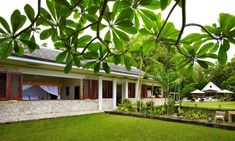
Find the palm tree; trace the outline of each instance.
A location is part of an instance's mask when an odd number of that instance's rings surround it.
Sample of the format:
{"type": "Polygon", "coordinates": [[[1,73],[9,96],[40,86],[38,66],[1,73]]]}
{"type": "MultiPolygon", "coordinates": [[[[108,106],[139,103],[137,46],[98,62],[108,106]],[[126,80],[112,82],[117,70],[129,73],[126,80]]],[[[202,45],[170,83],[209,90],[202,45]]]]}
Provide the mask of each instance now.
{"type": "Polygon", "coordinates": [[[150,66],[155,68],[153,69],[152,73],[153,75],[153,79],[155,79],[162,87],[164,94],[165,100],[165,104],[167,104],[167,116],[169,113],[169,97],[171,88],[175,87],[175,86],[179,85],[180,81],[181,83],[180,78],[178,72],[175,71],[171,69],[165,69],[165,67],[163,65],[159,64],[154,64],[150,66]]]}

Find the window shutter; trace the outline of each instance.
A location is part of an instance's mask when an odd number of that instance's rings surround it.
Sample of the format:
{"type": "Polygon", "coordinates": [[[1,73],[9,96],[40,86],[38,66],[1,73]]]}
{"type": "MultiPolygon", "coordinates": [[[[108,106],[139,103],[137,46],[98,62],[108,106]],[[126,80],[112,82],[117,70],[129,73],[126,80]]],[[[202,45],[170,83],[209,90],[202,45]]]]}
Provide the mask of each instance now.
{"type": "Polygon", "coordinates": [[[22,98],[22,74],[18,73],[16,73],[0,72],[0,100],[21,100],[22,98]]]}
{"type": "Polygon", "coordinates": [[[88,99],[89,97],[89,80],[83,80],[83,97],[84,99],[88,99]]]}
{"type": "Polygon", "coordinates": [[[91,80],[92,82],[92,89],[91,87],[92,91],[92,99],[97,99],[98,97],[98,80],[91,80]]]}
{"type": "Polygon", "coordinates": [[[21,76],[20,74],[16,74],[12,73],[9,77],[10,77],[9,82],[10,80],[10,99],[15,100],[20,100],[21,98],[22,85],[21,84],[21,76]]]}
{"type": "Polygon", "coordinates": [[[128,97],[131,98],[135,98],[135,83],[128,83],[128,97]]]}

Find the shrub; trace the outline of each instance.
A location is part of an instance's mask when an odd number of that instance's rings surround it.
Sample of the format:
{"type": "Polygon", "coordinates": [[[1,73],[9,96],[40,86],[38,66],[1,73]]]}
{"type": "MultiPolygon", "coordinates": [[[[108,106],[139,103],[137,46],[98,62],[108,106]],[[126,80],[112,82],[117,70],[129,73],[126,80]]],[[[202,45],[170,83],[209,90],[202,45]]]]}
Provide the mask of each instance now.
{"type": "Polygon", "coordinates": [[[165,110],[164,106],[155,106],[153,110],[153,114],[161,115],[165,114],[166,110],[165,110]]]}
{"type": "Polygon", "coordinates": [[[154,106],[154,101],[152,100],[148,101],[146,103],[147,110],[153,110],[154,106]]]}
{"type": "Polygon", "coordinates": [[[144,103],[140,100],[139,99],[136,103],[137,108],[137,112],[143,112],[143,108],[145,107],[144,103]]]}
{"type": "Polygon", "coordinates": [[[181,109],[179,110],[178,111],[179,116],[183,116],[184,117],[185,116],[185,112],[181,109]]]}
{"type": "Polygon", "coordinates": [[[127,112],[134,112],[136,110],[136,106],[133,104],[132,103],[129,99],[125,99],[125,101],[124,99],[122,103],[118,105],[117,109],[118,111],[127,112]]]}
{"type": "Polygon", "coordinates": [[[168,115],[169,114],[173,114],[175,111],[175,100],[171,97],[169,97],[167,104],[168,115]]]}
{"type": "Polygon", "coordinates": [[[190,120],[194,120],[205,119],[207,118],[207,114],[203,112],[196,110],[188,110],[190,111],[186,111],[184,114],[184,117],[190,120]]]}

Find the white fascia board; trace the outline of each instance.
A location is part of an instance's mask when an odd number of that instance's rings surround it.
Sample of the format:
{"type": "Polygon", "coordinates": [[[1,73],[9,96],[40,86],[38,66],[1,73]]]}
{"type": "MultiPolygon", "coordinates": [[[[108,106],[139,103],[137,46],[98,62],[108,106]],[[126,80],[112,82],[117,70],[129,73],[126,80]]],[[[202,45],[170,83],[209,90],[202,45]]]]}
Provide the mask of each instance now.
{"type": "MultiPolygon", "coordinates": [[[[41,65],[47,65],[51,66],[64,68],[65,66],[65,64],[58,63],[52,62],[43,61],[39,60],[32,59],[19,57],[14,56],[10,56],[9,55],[8,60],[20,61],[22,62],[33,63],[41,65]]],[[[113,75],[117,75],[121,76],[128,77],[138,78],[139,77],[138,75],[126,74],[117,72],[113,72],[112,70],[111,74],[113,75]]],[[[72,66],[72,69],[79,70],[85,71],[84,70],[75,66],[72,66]]],[[[100,70],[101,73],[105,73],[105,71],[104,70],[100,70]]],[[[89,71],[93,71],[91,70],[86,70],[89,71]]]]}

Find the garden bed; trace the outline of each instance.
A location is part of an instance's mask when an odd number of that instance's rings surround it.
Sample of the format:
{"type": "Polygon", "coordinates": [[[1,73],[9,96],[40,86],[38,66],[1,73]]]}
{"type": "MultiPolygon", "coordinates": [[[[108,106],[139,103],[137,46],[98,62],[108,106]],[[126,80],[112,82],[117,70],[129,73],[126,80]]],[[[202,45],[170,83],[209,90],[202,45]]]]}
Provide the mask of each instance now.
{"type": "Polygon", "coordinates": [[[186,123],[200,125],[204,126],[220,128],[231,130],[235,130],[235,124],[231,124],[221,123],[210,122],[194,120],[188,120],[183,118],[179,118],[167,116],[163,115],[165,116],[158,115],[148,114],[139,113],[127,112],[111,111],[105,111],[105,113],[113,114],[118,115],[132,116],[135,117],[143,118],[156,119],[168,121],[173,121],[175,122],[186,123]]]}
{"type": "MultiPolygon", "coordinates": [[[[197,107],[191,107],[185,106],[181,106],[181,110],[185,112],[186,113],[191,111],[192,114],[192,112],[196,113],[199,112],[203,115],[205,116],[206,115],[211,114],[213,118],[215,115],[216,111],[224,111],[226,113],[225,118],[226,122],[228,119],[228,111],[235,111],[234,109],[229,109],[213,108],[197,107]]],[[[176,110],[177,109],[180,107],[176,106],[176,110]]]]}

